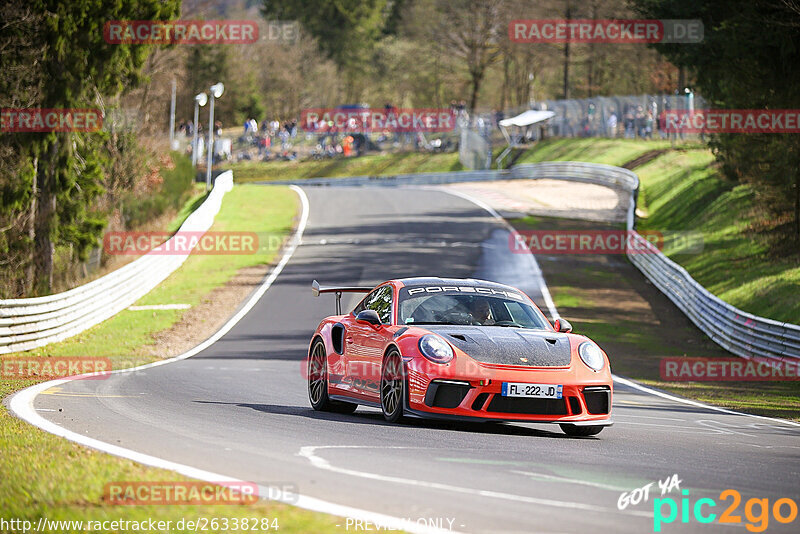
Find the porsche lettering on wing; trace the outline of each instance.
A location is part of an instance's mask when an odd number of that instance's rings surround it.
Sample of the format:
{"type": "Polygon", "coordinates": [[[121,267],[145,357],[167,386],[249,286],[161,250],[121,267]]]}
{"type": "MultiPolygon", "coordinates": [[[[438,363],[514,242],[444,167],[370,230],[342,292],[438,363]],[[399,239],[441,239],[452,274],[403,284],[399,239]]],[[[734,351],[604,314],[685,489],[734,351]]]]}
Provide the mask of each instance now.
{"type": "Polygon", "coordinates": [[[503,295],[520,301],[524,300],[522,295],[509,291],[501,289],[475,286],[426,286],[424,287],[415,287],[408,289],[408,296],[421,293],[436,293],[455,292],[492,295],[503,295]]]}

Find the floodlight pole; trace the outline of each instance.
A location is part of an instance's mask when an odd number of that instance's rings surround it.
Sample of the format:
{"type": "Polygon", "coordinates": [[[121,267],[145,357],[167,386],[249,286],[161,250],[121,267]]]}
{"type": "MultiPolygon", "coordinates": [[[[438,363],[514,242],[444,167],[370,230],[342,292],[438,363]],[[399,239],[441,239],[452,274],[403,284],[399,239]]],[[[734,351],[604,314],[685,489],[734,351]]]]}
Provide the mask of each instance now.
{"type": "Polygon", "coordinates": [[[176,80],[172,78],[171,85],[171,92],[170,115],[170,129],[169,133],[170,149],[171,151],[173,149],[173,145],[175,134],[175,117],[176,95],[176,80]]]}
{"type": "Polygon", "coordinates": [[[210,111],[208,127],[208,143],[206,148],[207,152],[206,188],[207,192],[211,187],[211,176],[212,168],[213,146],[214,122],[214,105],[215,99],[212,91],[210,99],[210,111]]]}
{"type": "Polygon", "coordinates": [[[206,190],[208,191],[211,187],[211,172],[212,168],[213,146],[214,120],[214,107],[215,99],[222,96],[224,90],[224,86],[220,81],[218,83],[210,87],[210,106],[209,133],[207,164],[206,177],[206,190]]]}
{"type": "Polygon", "coordinates": [[[199,110],[200,106],[204,106],[207,101],[207,97],[204,92],[195,96],[193,132],[192,149],[192,165],[196,168],[198,160],[198,132],[199,110]]]}

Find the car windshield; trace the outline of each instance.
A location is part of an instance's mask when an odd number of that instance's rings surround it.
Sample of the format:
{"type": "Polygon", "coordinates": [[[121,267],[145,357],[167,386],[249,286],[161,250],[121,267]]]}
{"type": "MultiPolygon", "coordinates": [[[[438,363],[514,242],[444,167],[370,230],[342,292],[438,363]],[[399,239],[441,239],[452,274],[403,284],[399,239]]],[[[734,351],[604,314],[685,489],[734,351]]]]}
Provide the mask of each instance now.
{"type": "Polygon", "coordinates": [[[477,293],[475,287],[452,288],[442,287],[445,291],[430,292],[430,288],[402,288],[400,292],[399,320],[400,324],[432,324],[496,326],[537,329],[549,329],[547,321],[541,312],[523,300],[521,294],[488,289],[483,293],[477,293]]]}

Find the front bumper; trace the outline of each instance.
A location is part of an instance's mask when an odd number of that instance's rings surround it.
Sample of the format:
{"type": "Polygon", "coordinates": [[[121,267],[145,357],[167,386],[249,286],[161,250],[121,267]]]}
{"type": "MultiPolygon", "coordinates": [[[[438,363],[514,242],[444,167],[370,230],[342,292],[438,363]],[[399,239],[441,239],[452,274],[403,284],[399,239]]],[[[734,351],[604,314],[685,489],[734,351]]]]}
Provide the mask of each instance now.
{"type": "Polygon", "coordinates": [[[420,417],[493,421],[505,421],[567,423],[578,425],[609,425],[612,406],[613,384],[609,372],[587,374],[581,370],[569,369],[493,369],[479,373],[484,377],[462,376],[452,373],[435,374],[427,363],[413,360],[407,362],[408,392],[407,412],[420,417]],[[562,399],[545,399],[502,396],[502,382],[518,382],[562,385],[562,399]]]}

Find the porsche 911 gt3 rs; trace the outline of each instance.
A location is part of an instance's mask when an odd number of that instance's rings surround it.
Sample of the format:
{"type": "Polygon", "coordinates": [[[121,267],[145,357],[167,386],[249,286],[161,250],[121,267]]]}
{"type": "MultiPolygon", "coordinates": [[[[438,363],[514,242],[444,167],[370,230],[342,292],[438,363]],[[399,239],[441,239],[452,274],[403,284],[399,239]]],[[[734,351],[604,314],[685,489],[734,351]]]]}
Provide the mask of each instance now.
{"type": "Polygon", "coordinates": [[[408,278],[387,281],[375,287],[324,287],[312,282],[313,295],[336,294],[336,315],[325,318],[316,329],[309,345],[307,369],[309,398],[313,409],[351,413],[360,405],[380,407],[386,420],[395,423],[405,416],[465,420],[558,423],[569,436],[594,436],[611,423],[613,384],[607,354],[586,336],[574,334],[568,321],[557,318],[552,325],[533,301],[519,289],[492,282],[470,279],[408,278]],[[354,292],[367,294],[350,313],[341,314],[341,294],[354,292]]]}

